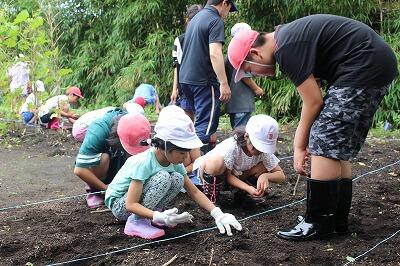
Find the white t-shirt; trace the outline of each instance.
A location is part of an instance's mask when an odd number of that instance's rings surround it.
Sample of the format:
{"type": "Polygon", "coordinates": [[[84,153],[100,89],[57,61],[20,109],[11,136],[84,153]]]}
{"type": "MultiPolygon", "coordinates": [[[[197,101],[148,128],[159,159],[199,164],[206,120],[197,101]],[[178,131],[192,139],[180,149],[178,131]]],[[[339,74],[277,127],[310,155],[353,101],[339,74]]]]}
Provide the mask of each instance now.
{"type": "Polygon", "coordinates": [[[19,62],[9,68],[7,73],[11,78],[10,87],[10,91],[13,92],[18,88],[26,86],[29,80],[29,73],[28,64],[24,62],[19,62]]]}
{"type": "Polygon", "coordinates": [[[44,105],[40,106],[39,111],[39,113],[38,113],[40,117],[44,115],[49,113],[51,109],[57,109],[64,104],[66,104],[69,109],[70,104],[69,106],[68,96],[66,95],[57,95],[59,96],[55,96],[47,100],[44,105]]]}
{"type": "Polygon", "coordinates": [[[84,127],[88,127],[96,120],[103,117],[108,111],[113,110],[117,107],[108,106],[108,107],[103,108],[91,111],[86,113],[77,119],[75,123],[74,122],[74,127],[77,126],[84,127]]]}
{"type": "Polygon", "coordinates": [[[197,169],[201,166],[203,162],[205,157],[210,155],[217,154],[223,156],[224,160],[224,164],[227,169],[231,170],[234,175],[239,176],[245,171],[250,169],[256,165],[261,161],[268,171],[270,171],[278,165],[280,161],[274,154],[262,153],[259,155],[250,157],[245,154],[241,147],[237,144],[236,140],[232,136],[220,143],[212,150],[205,155],[200,157],[194,162],[193,169],[197,169]]]}
{"type": "Polygon", "coordinates": [[[24,103],[22,105],[19,112],[21,115],[23,112],[27,112],[31,111],[29,109],[29,105],[35,106],[35,94],[33,93],[31,93],[26,99],[24,103]]]}

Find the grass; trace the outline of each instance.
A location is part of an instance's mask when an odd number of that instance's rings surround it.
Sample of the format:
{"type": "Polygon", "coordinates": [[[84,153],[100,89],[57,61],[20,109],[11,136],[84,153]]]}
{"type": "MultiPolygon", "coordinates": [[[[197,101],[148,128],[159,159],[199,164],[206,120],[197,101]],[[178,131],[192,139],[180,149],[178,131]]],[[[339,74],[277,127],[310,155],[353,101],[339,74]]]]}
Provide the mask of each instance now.
{"type": "Polygon", "coordinates": [[[369,137],[382,138],[400,139],[400,130],[392,130],[386,131],[381,127],[377,127],[379,128],[371,128],[368,135],[369,137]]]}

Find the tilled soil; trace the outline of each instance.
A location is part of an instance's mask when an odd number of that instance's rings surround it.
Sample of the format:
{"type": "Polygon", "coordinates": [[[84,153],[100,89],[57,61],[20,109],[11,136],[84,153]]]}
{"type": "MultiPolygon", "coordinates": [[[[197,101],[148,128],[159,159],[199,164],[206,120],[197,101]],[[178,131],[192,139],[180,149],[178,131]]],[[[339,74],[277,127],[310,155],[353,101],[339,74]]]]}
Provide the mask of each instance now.
{"type": "MultiPolygon", "coordinates": [[[[219,234],[210,215],[197,207],[186,194],[180,194],[174,205],[180,210],[191,212],[195,218],[193,224],[185,224],[166,230],[166,237],[154,242],[130,237],[123,234],[124,223],[116,220],[110,212],[99,209],[95,212],[85,206],[83,183],[73,175],[73,164],[79,145],[73,141],[70,135],[53,132],[37,133],[33,130],[23,135],[14,132],[13,139],[1,140],[3,145],[0,149],[0,257],[0,265],[37,265],[59,263],[74,265],[162,265],[172,260],[171,265],[342,265],[368,250],[400,229],[400,164],[388,166],[399,161],[400,140],[369,139],[354,163],[354,174],[358,177],[353,186],[354,195],[350,218],[350,236],[336,236],[331,239],[306,242],[288,242],[275,237],[279,229],[293,227],[296,216],[304,213],[306,201],[299,201],[305,197],[305,179],[301,178],[295,196],[293,192],[297,177],[293,170],[291,158],[283,159],[281,163],[287,177],[287,182],[281,185],[272,185],[266,202],[256,206],[243,205],[234,203],[232,194],[228,191],[223,192],[221,204],[223,211],[232,213],[240,220],[244,229],[230,237],[219,234]],[[14,206],[39,202],[48,199],[63,199],[18,208],[4,209],[14,206]],[[75,198],[62,198],[77,195],[75,198]]],[[[400,265],[400,233],[355,261],[359,265],[400,265]]],[[[278,145],[278,157],[283,158],[291,155],[290,150],[293,133],[289,131],[283,133],[278,145]]],[[[226,137],[221,133],[220,138],[226,137]]]]}

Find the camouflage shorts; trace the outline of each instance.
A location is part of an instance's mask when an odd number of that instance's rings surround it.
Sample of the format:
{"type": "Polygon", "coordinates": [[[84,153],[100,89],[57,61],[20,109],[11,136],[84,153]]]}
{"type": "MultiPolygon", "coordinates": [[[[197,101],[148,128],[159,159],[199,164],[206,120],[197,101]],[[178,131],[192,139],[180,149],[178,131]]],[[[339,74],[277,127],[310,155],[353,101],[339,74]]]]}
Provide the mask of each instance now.
{"type": "Polygon", "coordinates": [[[389,85],[376,88],[330,87],[327,94],[324,98],[324,105],[319,115],[312,125],[309,140],[309,150],[311,154],[341,160],[347,161],[356,156],[361,148],[373,121],[373,117],[389,87],[389,85]]]}

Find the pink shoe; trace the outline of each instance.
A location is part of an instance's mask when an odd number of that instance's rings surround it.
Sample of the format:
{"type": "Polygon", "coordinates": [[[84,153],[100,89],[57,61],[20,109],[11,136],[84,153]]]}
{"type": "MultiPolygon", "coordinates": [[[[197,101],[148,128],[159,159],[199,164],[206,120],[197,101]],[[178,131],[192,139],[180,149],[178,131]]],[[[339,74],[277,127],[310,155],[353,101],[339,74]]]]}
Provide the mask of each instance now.
{"type": "MultiPolygon", "coordinates": [[[[98,193],[96,194],[91,194],[86,196],[86,198],[87,204],[89,208],[96,208],[100,207],[104,205],[104,195],[98,193]]],[[[88,193],[92,193],[93,191],[87,184],[85,187],[86,192],[88,193]]]]}
{"type": "Polygon", "coordinates": [[[129,216],[124,229],[124,233],[127,235],[132,236],[136,236],[145,239],[153,239],[161,237],[165,235],[165,231],[161,229],[155,227],[151,225],[151,221],[148,219],[138,219],[136,220],[133,214],[129,216]]]}
{"type": "Polygon", "coordinates": [[[100,207],[104,205],[104,196],[99,194],[91,194],[86,196],[86,201],[89,208],[96,208],[100,207]]]}

